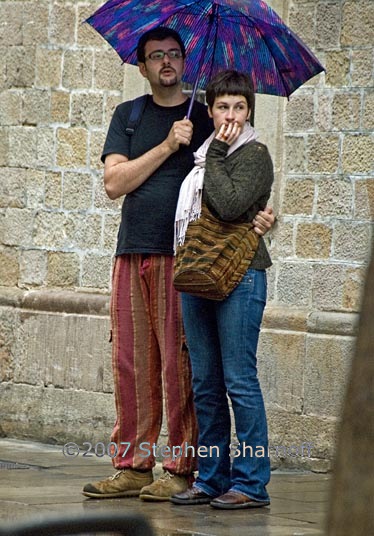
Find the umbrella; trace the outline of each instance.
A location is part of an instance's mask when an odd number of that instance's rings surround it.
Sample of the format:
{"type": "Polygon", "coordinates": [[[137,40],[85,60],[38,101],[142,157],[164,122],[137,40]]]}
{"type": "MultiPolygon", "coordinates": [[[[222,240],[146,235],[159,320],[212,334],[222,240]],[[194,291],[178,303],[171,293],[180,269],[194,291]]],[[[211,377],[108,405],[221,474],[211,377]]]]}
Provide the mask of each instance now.
{"type": "Polygon", "coordinates": [[[252,78],[255,92],[287,97],[301,85],[324,69],[315,56],[301,40],[263,0],[109,0],[91,16],[86,21],[109,42],[124,62],[137,65],[136,49],[138,41],[142,34],[160,25],[170,27],[179,33],[186,47],[186,63],[183,81],[194,85],[191,105],[198,87],[205,88],[210,78],[222,69],[233,68],[248,73],[252,78]]]}

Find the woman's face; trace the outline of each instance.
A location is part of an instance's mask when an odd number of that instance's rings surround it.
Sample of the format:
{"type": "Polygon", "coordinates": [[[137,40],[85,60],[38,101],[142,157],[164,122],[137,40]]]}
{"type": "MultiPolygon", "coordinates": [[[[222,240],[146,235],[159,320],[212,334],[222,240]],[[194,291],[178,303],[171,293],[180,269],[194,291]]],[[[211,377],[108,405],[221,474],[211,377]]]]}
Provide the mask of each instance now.
{"type": "Polygon", "coordinates": [[[208,113],[213,120],[216,134],[217,134],[223,124],[227,126],[231,124],[236,123],[241,132],[247,119],[249,118],[250,110],[246,98],[241,95],[230,95],[226,94],[222,96],[216,97],[212,108],[208,107],[208,113]]]}

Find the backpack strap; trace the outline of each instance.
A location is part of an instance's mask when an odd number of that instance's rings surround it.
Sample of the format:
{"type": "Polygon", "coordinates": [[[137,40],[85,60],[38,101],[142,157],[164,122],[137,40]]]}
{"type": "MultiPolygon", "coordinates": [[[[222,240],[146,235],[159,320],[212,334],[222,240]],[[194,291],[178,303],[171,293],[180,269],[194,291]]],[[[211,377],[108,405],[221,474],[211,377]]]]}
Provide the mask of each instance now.
{"type": "Polygon", "coordinates": [[[132,106],[127,126],[125,131],[127,136],[132,136],[134,133],[136,128],[139,123],[145,107],[147,99],[147,95],[143,95],[138,97],[132,101],[132,106]]]}

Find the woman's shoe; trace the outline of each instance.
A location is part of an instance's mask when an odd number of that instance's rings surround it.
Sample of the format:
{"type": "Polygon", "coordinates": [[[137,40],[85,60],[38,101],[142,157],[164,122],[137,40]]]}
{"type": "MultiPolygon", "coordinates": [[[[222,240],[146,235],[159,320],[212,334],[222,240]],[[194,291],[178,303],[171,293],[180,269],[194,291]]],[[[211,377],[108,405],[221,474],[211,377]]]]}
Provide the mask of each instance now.
{"type": "Polygon", "coordinates": [[[213,498],[212,496],[204,492],[195,486],[192,486],[184,492],[173,495],[170,500],[173,504],[182,505],[191,505],[206,504],[210,504],[213,498]]]}
{"type": "Polygon", "coordinates": [[[228,491],[228,492],[214,499],[210,503],[210,505],[215,508],[222,509],[239,509],[250,508],[263,507],[269,505],[271,501],[256,501],[239,492],[235,491],[228,491]]]}

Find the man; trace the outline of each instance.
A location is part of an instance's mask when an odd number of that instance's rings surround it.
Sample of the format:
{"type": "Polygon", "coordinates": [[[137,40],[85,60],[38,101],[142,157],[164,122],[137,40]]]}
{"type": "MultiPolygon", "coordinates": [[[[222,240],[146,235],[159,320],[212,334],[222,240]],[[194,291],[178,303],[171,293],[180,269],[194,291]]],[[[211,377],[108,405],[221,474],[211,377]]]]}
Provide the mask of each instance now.
{"type": "MultiPolygon", "coordinates": [[[[131,102],[122,103],[115,110],[101,157],[105,164],[104,181],[107,194],[112,200],[125,195],[114,266],[111,305],[113,371],[117,417],[111,440],[117,447],[112,460],[117,474],[99,482],[87,484],[83,490],[84,495],[95,498],[138,496],[144,500],[168,500],[172,495],[184,491],[192,481],[197,459],[192,447],[196,447],[197,427],[193,404],[189,358],[184,339],[179,297],[173,286],[173,239],[175,211],[181,182],[193,166],[193,154],[214,129],[203,104],[195,102],[190,119],[186,119],[190,99],[182,92],[181,80],[184,67],[185,47],[178,33],[168,28],[159,27],[144,34],[139,41],[137,51],[140,72],[150,83],[153,96],[148,96],[141,119],[131,139],[125,132],[131,109],[131,102]],[[169,442],[162,451],[157,443],[162,423],[163,390],[169,442]],[[162,454],[164,475],[154,482],[152,471],[156,456],[162,454]]],[[[272,210],[268,209],[256,216],[256,229],[262,235],[273,224],[272,210]]]]}

